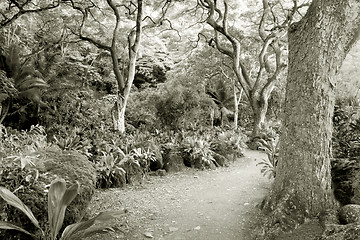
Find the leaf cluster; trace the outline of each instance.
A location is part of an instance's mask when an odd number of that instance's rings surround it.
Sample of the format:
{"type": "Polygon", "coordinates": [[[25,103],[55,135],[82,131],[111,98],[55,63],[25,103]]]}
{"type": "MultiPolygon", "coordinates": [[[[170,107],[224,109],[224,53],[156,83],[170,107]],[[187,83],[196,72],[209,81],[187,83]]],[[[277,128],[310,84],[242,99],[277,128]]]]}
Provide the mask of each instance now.
{"type": "MultiPolygon", "coordinates": [[[[77,183],[66,189],[66,184],[64,179],[56,179],[50,184],[50,188],[48,192],[48,217],[50,233],[48,234],[41,228],[38,221],[35,217],[32,212],[17,196],[7,189],[3,187],[0,187],[0,197],[8,204],[18,209],[26,215],[31,221],[41,232],[42,237],[46,239],[54,240],[58,239],[58,236],[63,223],[67,206],[74,200],[79,191],[80,185],[77,183]]],[[[110,221],[123,215],[127,212],[123,210],[121,211],[113,211],[103,212],[92,218],[86,221],[72,224],[68,226],[66,226],[60,237],[61,240],[67,240],[84,239],[96,234],[109,232],[115,230],[109,226],[110,221]]],[[[18,226],[6,221],[0,221],[0,229],[11,230],[9,229],[20,231],[30,236],[35,237],[35,235],[18,226]]]]}

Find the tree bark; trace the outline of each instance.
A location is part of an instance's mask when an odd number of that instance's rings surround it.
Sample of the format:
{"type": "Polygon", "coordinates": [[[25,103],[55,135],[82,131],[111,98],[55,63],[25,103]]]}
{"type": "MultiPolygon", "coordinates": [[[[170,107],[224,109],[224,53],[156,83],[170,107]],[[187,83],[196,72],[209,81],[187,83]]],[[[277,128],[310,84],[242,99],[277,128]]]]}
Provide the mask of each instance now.
{"type": "Polygon", "coordinates": [[[268,102],[269,96],[265,98],[261,97],[260,96],[260,100],[257,98],[252,100],[251,102],[251,106],[253,110],[253,115],[254,123],[252,135],[254,137],[258,137],[260,134],[264,124],[265,124],[267,109],[268,111],[268,102]]]}
{"type": "Polygon", "coordinates": [[[234,110],[235,108],[234,113],[234,129],[237,129],[238,127],[238,122],[239,106],[242,96],[243,91],[242,87],[239,94],[239,98],[237,95],[237,90],[236,83],[234,80],[234,110]]]}
{"type": "Polygon", "coordinates": [[[295,209],[297,213],[293,215],[298,217],[295,221],[302,222],[307,217],[315,217],[323,210],[334,207],[335,203],[331,187],[331,180],[330,163],[331,153],[332,119],[334,107],[334,96],[335,76],[349,50],[358,38],[360,30],[360,1],[352,0],[314,0],[302,20],[292,25],[289,31],[289,58],[288,79],[286,89],[286,96],[279,162],[270,203],[271,210],[281,209],[281,211],[273,212],[272,223],[279,223],[285,226],[289,219],[282,221],[286,209],[294,213],[295,209]]]}

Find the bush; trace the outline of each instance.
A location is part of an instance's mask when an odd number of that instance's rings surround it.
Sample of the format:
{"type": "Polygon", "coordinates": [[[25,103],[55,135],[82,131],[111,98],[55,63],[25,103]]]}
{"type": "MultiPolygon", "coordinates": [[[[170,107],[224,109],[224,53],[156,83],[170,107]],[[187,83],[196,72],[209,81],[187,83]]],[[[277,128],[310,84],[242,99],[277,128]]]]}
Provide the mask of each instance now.
{"type": "Polygon", "coordinates": [[[189,124],[193,124],[203,126],[210,125],[210,109],[214,107],[213,101],[204,93],[199,90],[192,88],[179,85],[177,86],[170,86],[172,88],[164,89],[162,94],[159,95],[156,104],[156,114],[163,126],[167,127],[173,130],[178,130],[181,128],[186,128],[189,124]]]}
{"type": "MultiPolygon", "coordinates": [[[[19,198],[32,209],[35,216],[39,221],[42,228],[46,226],[47,220],[43,210],[47,210],[46,195],[47,186],[57,177],[62,177],[69,183],[79,182],[82,187],[78,195],[69,207],[69,212],[64,221],[65,224],[70,224],[76,222],[82,218],[94,192],[96,177],[94,168],[87,158],[75,151],[62,151],[58,148],[54,147],[50,147],[43,151],[34,152],[34,158],[24,166],[21,159],[2,158],[0,168],[0,174],[1,184],[13,192],[17,192],[19,198]]],[[[36,231],[36,229],[29,220],[16,209],[7,207],[4,205],[0,205],[3,212],[1,218],[19,224],[25,229],[36,231]]],[[[8,235],[2,235],[6,239],[25,239],[22,233],[17,234],[9,232],[8,235]]]]}
{"type": "Polygon", "coordinates": [[[231,157],[233,160],[238,157],[240,157],[244,155],[243,153],[246,146],[245,142],[247,141],[247,136],[239,130],[227,130],[225,131],[217,130],[215,139],[213,137],[212,149],[217,153],[228,158],[230,160],[231,157]]]}
{"type": "Polygon", "coordinates": [[[183,141],[182,146],[182,150],[188,157],[185,158],[185,165],[189,167],[193,167],[201,169],[203,169],[207,167],[212,169],[215,165],[214,161],[215,162],[216,162],[213,156],[213,152],[211,148],[211,142],[209,136],[199,136],[201,137],[193,136],[187,136],[183,141]]]}
{"type": "Polygon", "coordinates": [[[264,124],[261,126],[260,133],[256,136],[252,136],[251,140],[247,143],[250,149],[255,150],[257,150],[263,145],[259,142],[263,140],[266,141],[270,141],[273,139],[277,139],[281,134],[281,122],[279,121],[268,121],[268,122],[264,124]]]}

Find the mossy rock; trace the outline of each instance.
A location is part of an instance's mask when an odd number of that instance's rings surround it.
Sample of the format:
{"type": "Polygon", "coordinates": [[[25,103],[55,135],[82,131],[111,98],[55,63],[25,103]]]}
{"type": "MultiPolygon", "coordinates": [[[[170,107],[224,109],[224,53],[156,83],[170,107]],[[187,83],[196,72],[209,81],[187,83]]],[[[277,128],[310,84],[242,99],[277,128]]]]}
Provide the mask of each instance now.
{"type": "Polygon", "coordinates": [[[352,223],[350,224],[344,225],[332,224],[326,225],[325,231],[323,233],[320,239],[318,240],[360,240],[360,224],[358,223],[352,223]]]}
{"type": "Polygon", "coordinates": [[[65,179],[68,187],[78,181],[80,185],[79,193],[73,201],[69,206],[66,213],[64,223],[65,227],[67,225],[81,220],[84,215],[86,209],[94,193],[95,188],[96,184],[96,171],[93,165],[87,158],[87,157],[75,151],[63,152],[61,155],[57,152],[46,151],[46,159],[44,162],[45,171],[54,176],[53,179],[57,176],[61,178],[65,179]]]}
{"type": "Polygon", "coordinates": [[[143,167],[142,167],[140,163],[132,159],[130,159],[120,163],[120,167],[123,168],[126,173],[125,175],[126,179],[126,183],[133,185],[137,185],[142,183],[145,173],[145,171],[143,167]]]}
{"type": "Polygon", "coordinates": [[[168,172],[177,172],[181,171],[185,168],[184,161],[181,150],[175,147],[168,147],[164,149],[163,154],[164,169],[168,172]]]}
{"type": "Polygon", "coordinates": [[[342,207],[341,208],[339,212],[339,217],[340,223],[345,224],[354,223],[356,222],[360,224],[360,205],[353,204],[349,204],[342,207]]]}
{"type": "MultiPolygon", "coordinates": [[[[12,191],[16,190],[15,194],[30,208],[34,215],[38,220],[42,228],[48,233],[47,204],[47,190],[52,180],[58,177],[65,179],[68,187],[77,181],[80,183],[80,190],[77,196],[67,209],[63,226],[65,226],[81,220],[94,193],[96,178],[95,169],[92,164],[86,157],[77,152],[67,152],[56,149],[49,149],[45,152],[36,153],[40,156],[36,163],[39,173],[39,178],[34,181],[35,170],[27,169],[22,169],[16,164],[0,167],[0,175],[1,185],[12,191]]],[[[7,205],[4,201],[0,200],[0,219],[14,223],[22,227],[28,231],[38,236],[40,233],[36,228],[24,214],[18,210],[12,207],[7,205]]],[[[16,231],[2,231],[0,234],[0,239],[28,239],[28,236],[16,231]]]]}

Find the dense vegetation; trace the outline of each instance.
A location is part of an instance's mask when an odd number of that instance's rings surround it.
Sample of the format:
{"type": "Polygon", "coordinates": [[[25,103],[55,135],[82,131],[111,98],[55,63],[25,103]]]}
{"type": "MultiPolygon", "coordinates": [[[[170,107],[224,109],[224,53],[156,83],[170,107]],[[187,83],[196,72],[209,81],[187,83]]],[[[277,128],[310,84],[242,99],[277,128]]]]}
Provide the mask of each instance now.
{"type": "MultiPolygon", "coordinates": [[[[231,27],[231,36],[245,46],[246,53],[241,59],[242,68],[248,70],[250,78],[277,78],[264,104],[255,105],[263,100],[256,93],[257,89],[246,89],[242,97],[244,85],[237,77],[231,66],[235,60],[227,58],[220,49],[216,49],[212,31],[214,26],[207,26],[199,13],[195,10],[186,10],[188,1],[166,1],[159,3],[147,3],[144,12],[150,15],[143,25],[143,41],[138,45],[131,39],[139,25],[135,18],[140,7],[131,1],[123,1],[123,5],[117,8],[124,18],[119,23],[120,32],[107,31],[116,27],[111,1],[85,1],[81,4],[74,1],[62,1],[48,5],[46,0],[35,8],[44,9],[32,14],[22,10],[32,9],[21,1],[7,1],[8,5],[0,2],[1,19],[0,32],[0,184],[14,193],[31,209],[45,232],[52,230],[46,226],[47,219],[40,210],[47,208],[45,189],[60,176],[69,184],[81,183],[79,193],[69,206],[72,214],[66,216],[64,226],[81,220],[95,188],[123,187],[127,184],[140,184],[150,174],[179,171],[188,166],[201,169],[227,166],[241,156],[246,147],[265,150],[270,158],[260,163],[263,173],[276,178],[279,143],[286,76],[285,65],[275,62],[274,58],[286,55],[286,39],[278,37],[267,57],[253,64],[268,46],[261,31],[252,30],[245,23],[257,22],[266,16],[259,4],[246,1],[247,10],[241,13],[242,23],[231,27]],[[122,98],[127,99],[125,119],[125,131],[115,127],[116,117],[114,107],[119,106],[122,98]],[[256,110],[266,106],[266,119],[259,125],[256,110]],[[134,75],[130,75],[132,59],[136,62],[134,75]],[[136,45],[139,49],[135,57],[129,53],[136,45]],[[130,84],[129,97],[126,93],[126,84],[130,84]],[[109,47],[115,38],[118,45],[109,47]],[[18,10],[23,15],[13,18],[18,10]],[[89,40],[87,36],[95,37],[89,40]]],[[[360,98],[358,73],[353,64],[345,64],[339,78],[333,128],[333,146],[334,157],[332,164],[335,197],[344,205],[351,203],[360,204],[360,131],[360,98]]],[[[16,209],[0,201],[0,220],[21,224],[23,228],[39,237],[42,233],[16,209]]],[[[0,231],[0,237],[21,239],[23,232],[17,235],[10,231],[0,231]]],[[[359,49],[357,45],[350,60],[359,62],[359,49]]],[[[273,3],[273,12],[284,17],[278,5],[273,3]]],[[[261,30],[275,23],[262,22],[261,30]]],[[[260,92],[266,84],[266,80],[258,86],[260,92]]],[[[230,15],[234,22],[236,16],[230,15]]]]}

